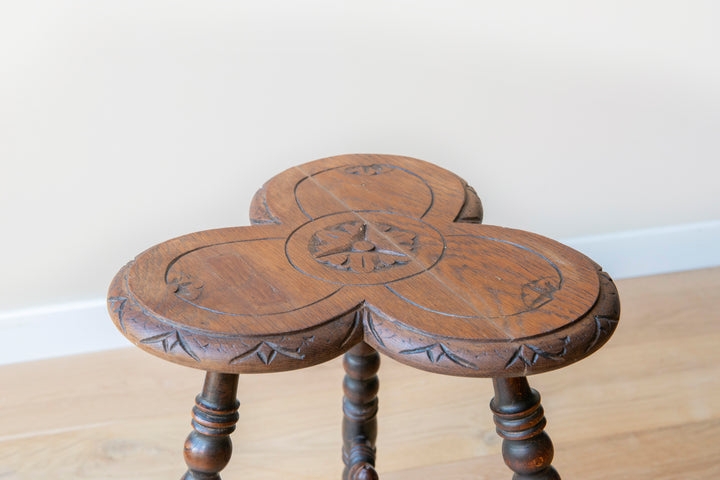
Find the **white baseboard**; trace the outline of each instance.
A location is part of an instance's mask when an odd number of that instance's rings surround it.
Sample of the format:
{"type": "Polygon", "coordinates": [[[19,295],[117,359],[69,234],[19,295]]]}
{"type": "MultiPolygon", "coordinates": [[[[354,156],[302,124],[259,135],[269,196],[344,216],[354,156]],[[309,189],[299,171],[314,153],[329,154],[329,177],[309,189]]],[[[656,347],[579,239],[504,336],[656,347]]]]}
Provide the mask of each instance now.
{"type": "Polygon", "coordinates": [[[18,311],[0,312],[0,337],[3,342],[3,347],[0,351],[0,365],[84,353],[99,351],[131,345],[116,328],[108,316],[104,299],[85,302],[76,302],[18,311]]]}
{"type": "MultiPolygon", "coordinates": [[[[615,279],[625,278],[720,266],[720,221],[713,221],[592,236],[563,239],[562,242],[582,252],[600,264],[615,279]]],[[[116,329],[108,317],[104,299],[89,302],[80,302],[9,312],[0,312],[0,337],[3,341],[3,347],[0,351],[0,365],[104,350],[131,345],[116,329]]]]}
{"type": "Polygon", "coordinates": [[[570,238],[561,241],[590,257],[599,264],[615,279],[635,277],[720,266],[720,221],[705,222],[629,231],[593,236],[570,238]]]}

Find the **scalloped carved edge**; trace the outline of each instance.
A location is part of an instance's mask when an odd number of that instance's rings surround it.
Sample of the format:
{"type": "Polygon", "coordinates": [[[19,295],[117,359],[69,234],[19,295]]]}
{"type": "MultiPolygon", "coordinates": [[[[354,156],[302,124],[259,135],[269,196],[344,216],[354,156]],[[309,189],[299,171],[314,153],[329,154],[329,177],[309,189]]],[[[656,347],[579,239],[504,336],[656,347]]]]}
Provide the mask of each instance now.
{"type": "Polygon", "coordinates": [[[419,368],[445,374],[467,376],[513,376],[534,374],[558,368],[583,358],[601,347],[610,337],[619,323],[620,307],[616,289],[608,274],[599,270],[601,288],[598,301],[583,318],[550,334],[507,342],[482,342],[441,338],[403,328],[401,322],[386,318],[380,311],[364,303],[351,312],[311,329],[291,335],[275,335],[255,337],[209,335],[194,331],[181,329],[169,324],[142,308],[124,288],[126,274],[131,262],[119,272],[111,287],[108,299],[108,309],[118,328],[135,344],[149,352],[175,362],[198,368],[235,373],[251,373],[289,370],[310,366],[339,356],[364,338],[368,344],[403,363],[419,368]],[[307,348],[314,343],[318,348],[307,348]]]}
{"type": "Polygon", "coordinates": [[[620,306],[616,288],[610,277],[604,271],[598,271],[601,287],[597,302],[582,318],[548,334],[503,342],[488,342],[453,339],[435,336],[405,327],[401,321],[384,317],[382,313],[371,306],[365,308],[373,313],[368,315],[365,341],[383,353],[405,364],[428,371],[451,375],[484,377],[515,376],[524,376],[552,370],[574,363],[599,349],[610,337],[619,323],[620,306]]]}
{"type": "Polygon", "coordinates": [[[108,309],[118,328],[135,344],[150,353],[187,366],[229,373],[259,373],[303,368],[335,358],[363,340],[381,352],[416,368],[451,375],[485,377],[530,375],[559,368],[581,359],[599,349],[610,337],[619,323],[620,307],[616,289],[610,277],[603,271],[598,271],[601,287],[598,301],[583,318],[546,335],[505,342],[487,342],[451,339],[434,336],[406,328],[401,322],[387,318],[373,306],[363,303],[350,312],[311,329],[287,335],[249,336],[218,336],[179,328],[166,322],[142,308],[123,287],[129,263],[113,281],[108,299],[108,309]]]}
{"type": "Polygon", "coordinates": [[[310,329],[292,333],[261,336],[221,335],[207,334],[168,323],[161,318],[144,309],[126,289],[125,279],[132,262],[122,268],[113,281],[108,297],[108,311],[118,329],[134,344],[147,352],[173,362],[199,369],[231,373],[260,373],[291,370],[308,367],[331,359],[341,355],[363,339],[363,309],[359,308],[310,329]]]}

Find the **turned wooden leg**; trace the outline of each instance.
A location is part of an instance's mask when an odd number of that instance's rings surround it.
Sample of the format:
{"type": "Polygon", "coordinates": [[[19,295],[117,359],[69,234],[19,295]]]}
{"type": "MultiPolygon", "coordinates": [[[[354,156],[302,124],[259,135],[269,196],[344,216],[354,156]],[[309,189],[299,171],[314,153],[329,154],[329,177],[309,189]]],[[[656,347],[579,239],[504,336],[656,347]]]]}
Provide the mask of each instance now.
{"type": "Polygon", "coordinates": [[[184,447],[184,458],[189,470],[180,480],[220,480],[219,472],[228,464],[232,451],[232,445],[229,435],[234,431],[238,416],[239,403],[236,398],[239,375],[207,372],[204,383],[202,393],[196,397],[196,404],[192,411],[192,425],[194,429],[186,439],[184,447]]]}
{"type": "Polygon", "coordinates": [[[377,435],[377,421],[378,401],[377,396],[379,385],[379,380],[376,374],[379,368],[380,356],[371,346],[361,342],[345,354],[343,363],[346,373],[343,384],[344,395],[343,402],[343,459],[345,466],[342,476],[343,480],[375,480],[379,478],[374,468],[375,462],[375,443],[377,435]]]}
{"type": "Polygon", "coordinates": [[[551,465],[554,452],[552,443],[548,435],[543,431],[546,421],[538,392],[530,387],[526,377],[502,378],[493,379],[495,395],[490,405],[499,436],[503,438],[502,452],[505,462],[515,473],[512,480],[559,480],[560,476],[551,465]]]}

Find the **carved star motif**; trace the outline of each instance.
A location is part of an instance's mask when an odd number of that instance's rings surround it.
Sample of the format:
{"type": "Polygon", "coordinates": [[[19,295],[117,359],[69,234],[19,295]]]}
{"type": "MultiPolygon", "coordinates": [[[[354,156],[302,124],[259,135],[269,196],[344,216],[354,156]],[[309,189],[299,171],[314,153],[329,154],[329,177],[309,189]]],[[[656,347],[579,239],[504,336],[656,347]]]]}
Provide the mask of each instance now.
{"type": "Polygon", "coordinates": [[[311,239],[310,252],[317,261],[339,269],[362,273],[367,273],[379,270],[384,270],[394,266],[407,264],[410,260],[408,253],[414,251],[416,234],[407,230],[403,230],[388,224],[369,224],[365,222],[356,221],[337,224],[317,232],[311,239]]]}

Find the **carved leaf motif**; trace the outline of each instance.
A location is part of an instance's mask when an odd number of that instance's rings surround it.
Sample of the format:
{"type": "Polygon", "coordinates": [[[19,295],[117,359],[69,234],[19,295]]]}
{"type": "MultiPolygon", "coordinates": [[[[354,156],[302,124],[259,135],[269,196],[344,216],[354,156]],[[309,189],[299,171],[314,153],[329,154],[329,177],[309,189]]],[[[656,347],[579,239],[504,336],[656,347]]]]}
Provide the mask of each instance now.
{"type": "Polygon", "coordinates": [[[595,327],[595,332],[591,341],[586,348],[585,353],[589,352],[599,341],[603,334],[610,334],[615,327],[619,321],[618,319],[605,316],[594,315],[595,327]]]}
{"type": "MultiPolygon", "coordinates": [[[[253,355],[257,353],[262,345],[262,343],[257,343],[254,347],[235,357],[230,360],[228,364],[238,363],[253,355]]],[[[262,360],[263,357],[258,357],[262,360]]]]}
{"type": "Polygon", "coordinates": [[[363,321],[367,326],[373,336],[380,346],[385,347],[385,345],[382,339],[378,333],[374,324],[372,315],[366,307],[363,311],[363,321]]]}
{"type": "Polygon", "coordinates": [[[479,367],[475,364],[465,359],[460,357],[452,352],[446,347],[441,343],[441,347],[446,356],[451,360],[461,366],[477,370],[479,367]]]}
{"type": "Polygon", "coordinates": [[[553,300],[553,295],[560,287],[558,279],[545,277],[528,283],[522,286],[521,294],[524,304],[531,309],[536,309],[553,300]]]}
{"type": "Polygon", "coordinates": [[[447,357],[452,362],[463,367],[477,370],[479,367],[475,364],[461,357],[453,352],[442,343],[433,343],[433,344],[413,349],[403,350],[398,353],[408,355],[422,353],[426,354],[431,363],[438,363],[443,357],[447,357]]]}
{"type": "Polygon", "coordinates": [[[299,353],[302,347],[298,347],[297,349],[293,350],[276,344],[271,342],[263,342],[268,346],[275,352],[294,359],[298,360],[302,360],[305,356],[299,353]]]}
{"type": "Polygon", "coordinates": [[[127,333],[125,328],[123,315],[128,298],[121,296],[114,296],[108,298],[111,308],[112,312],[117,314],[119,323],[122,329],[123,333],[127,333]]]}
{"type": "Polygon", "coordinates": [[[427,346],[410,349],[403,350],[398,353],[403,354],[411,354],[426,353],[431,362],[435,362],[434,356],[432,353],[432,349],[438,345],[436,343],[427,346]]]}
{"type": "Polygon", "coordinates": [[[171,352],[174,348],[178,346],[190,357],[199,362],[201,360],[190,347],[179,331],[174,330],[172,331],[166,332],[159,334],[140,340],[140,343],[147,344],[160,343],[162,346],[165,353],[171,352]]]}
{"type": "Polygon", "coordinates": [[[201,296],[204,284],[190,275],[181,272],[178,276],[168,281],[168,284],[172,290],[176,295],[188,299],[186,300],[195,301],[201,296]]]}
{"type": "Polygon", "coordinates": [[[373,164],[371,165],[361,165],[346,167],[344,170],[345,173],[352,175],[357,175],[366,176],[377,175],[388,171],[388,168],[386,166],[378,164],[373,164]]]}
{"type": "Polygon", "coordinates": [[[228,364],[239,363],[255,355],[266,365],[271,364],[278,354],[297,360],[303,360],[306,355],[300,353],[305,346],[313,342],[315,337],[303,337],[303,342],[295,349],[291,349],[277,344],[273,342],[263,341],[258,343],[253,347],[239,355],[232,358],[228,364]]]}
{"type": "Polygon", "coordinates": [[[194,359],[199,362],[200,360],[198,356],[194,353],[185,340],[182,335],[178,332],[177,333],[177,341],[180,346],[184,352],[194,359]]]}
{"type": "Polygon", "coordinates": [[[554,361],[562,361],[567,352],[567,346],[570,342],[570,337],[567,336],[563,338],[563,344],[560,351],[556,353],[545,351],[536,346],[525,343],[518,347],[512,356],[505,365],[505,369],[509,368],[518,361],[522,362],[527,366],[534,366],[540,357],[554,361]]]}

